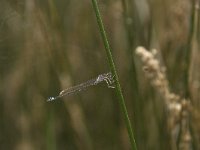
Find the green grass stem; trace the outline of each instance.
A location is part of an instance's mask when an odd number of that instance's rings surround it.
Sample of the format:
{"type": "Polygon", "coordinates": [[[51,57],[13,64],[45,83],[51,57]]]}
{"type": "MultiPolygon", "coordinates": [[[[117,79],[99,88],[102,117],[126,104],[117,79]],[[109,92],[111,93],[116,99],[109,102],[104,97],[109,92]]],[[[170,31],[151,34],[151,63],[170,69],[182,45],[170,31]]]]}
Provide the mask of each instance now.
{"type": "Polygon", "coordinates": [[[116,88],[115,88],[117,95],[119,99],[120,106],[123,113],[124,118],[129,137],[131,144],[131,146],[133,150],[137,150],[137,148],[133,132],[131,125],[131,123],[128,115],[128,111],[127,111],[124,99],[121,88],[118,77],[115,65],[113,59],[110,46],[108,41],[107,37],[101,17],[98,5],[96,0],[92,0],[93,8],[94,9],[97,20],[97,21],[101,35],[105,48],[107,56],[107,57],[112,74],[114,75],[115,83],[116,88]]]}

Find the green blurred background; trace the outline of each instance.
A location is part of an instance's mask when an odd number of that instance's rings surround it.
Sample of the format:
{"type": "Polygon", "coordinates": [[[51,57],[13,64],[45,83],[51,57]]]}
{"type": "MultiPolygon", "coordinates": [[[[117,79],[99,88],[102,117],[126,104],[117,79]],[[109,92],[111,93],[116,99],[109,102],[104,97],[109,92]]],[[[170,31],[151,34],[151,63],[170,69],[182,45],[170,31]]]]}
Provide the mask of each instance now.
{"type": "MultiPolygon", "coordinates": [[[[105,50],[99,33],[94,12],[90,0],[0,0],[0,7],[0,149],[9,150],[101,150],[130,150],[130,145],[122,114],[120,110],[118,100],[113,89],[109,89],[104,82],[79,93],[54,102],[46,102],[48,97],[57,95],[63,89],[75,85],[109,71],[105,50]]],[[[127,107],[134,130],[138,150],[170,150],[169,141],[162,99],[152,87],[142,71],[141,62],[134,52],[137,46],[142,45],[149,49],[158,48],[161,63],[167,67],[167,76],[169,80],[171,90],[183,97],[189,98],[199,110],[200,68],[198,42],[200,38],[199,15],[196,23],[194,19],[194,14],[200,11],[193,6],[196,1],[188,0],[99,0],[100,9],[111,46],[127,107]],[[192,63],[193,71],[189,68],[192,63]]],[[[193,139],[194,150],[199,148],[200,125],[193,129],[193,139]]]]}

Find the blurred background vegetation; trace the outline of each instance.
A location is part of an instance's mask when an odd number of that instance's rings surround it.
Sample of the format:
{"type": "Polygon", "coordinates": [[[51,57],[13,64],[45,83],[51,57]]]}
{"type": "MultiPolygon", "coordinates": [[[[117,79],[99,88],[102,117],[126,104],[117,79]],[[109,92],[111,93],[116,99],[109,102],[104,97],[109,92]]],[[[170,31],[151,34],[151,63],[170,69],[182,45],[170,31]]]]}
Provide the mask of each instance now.
{"type": "MultiPolygon", "coordinates": [[[[94,150],[130,150],[130,145],[126,129],[114,90],[107,88],[105,83],[88,89],[73,96],[65,97],[60,101],[50,102],[46,101],[48,97],[57,95],[61,90],[92,78],[109,71],[109,69],[103,44],[98,29],[94,12],[90,0],[19,0],[0,0],[0,7],[0,149],[15,150],[37,150],[41,149],[54,150],[94,150]]],[[[99,0],[100,8],[116,65],[131,121],[133,125],[138,150],[169,150],[170,147],[162,98],[158,95],[144,75],[140,61],[135,55],[135,48],[140,45],[144,46],[148,49],[155,48],[159,51],[161,63],[166,67],[171,90],[182,97],[190,99],[196,110],[200,109],[200,63],[199,59],[200,55],[199,43],[200,37],[200,14],[198,6],[199,0],[99,0]]],[[[200,150],[200,120],[191,120],[192,149],[200,150]]]]}

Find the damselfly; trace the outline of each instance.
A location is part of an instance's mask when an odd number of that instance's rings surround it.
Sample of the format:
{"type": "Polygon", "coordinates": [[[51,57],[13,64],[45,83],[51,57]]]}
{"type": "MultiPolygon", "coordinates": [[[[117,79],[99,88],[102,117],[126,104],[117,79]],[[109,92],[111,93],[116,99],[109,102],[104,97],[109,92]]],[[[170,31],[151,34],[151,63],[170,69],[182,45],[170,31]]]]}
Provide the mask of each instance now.
{"type": "Polygon", "coordinates": [[[93,79],[87,81],[78,85],[70,87],[66,89],[61,91],[58,96],[53,97],[49,97],[47,101],[52,101],[62,97],[65,96],[71,95],[81,91],[85,89],[90,86],[95,85],[104,81],[107,83],[108,88],[116,88],[113,86],[114,80],[111,72],[108,73],[100,74],[99,76],[93,79]]]}

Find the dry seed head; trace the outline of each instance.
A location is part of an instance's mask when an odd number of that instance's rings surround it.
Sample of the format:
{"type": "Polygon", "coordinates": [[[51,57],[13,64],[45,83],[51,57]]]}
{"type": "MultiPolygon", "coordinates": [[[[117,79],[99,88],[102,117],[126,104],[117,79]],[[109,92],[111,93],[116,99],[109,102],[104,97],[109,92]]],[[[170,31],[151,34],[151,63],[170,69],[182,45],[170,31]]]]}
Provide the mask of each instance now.
{"type": "Polygon", "coordinates": [[[136,50],[136,54],[139,55],[144,65],[143,69],[147,78],[151,81],[151,83],[157,90],[160,94],[164,96],[164,97],[166,101],[166,96],[169,94],[168,89],[168,81],[166,80],[164,72],[161,69],[159,62],[154,56],[158,52],[155,49],[151,51],[147,51],[146,49],[142,47],[138,47],[136,50]]]}
{"type": "Polygon", "coordinates": [[[180,113],[182,109],[182,105],[181,104],[176,102],[171,102],[173,103],[170,103],[168,108],[173,112],[176,114],[179,114],[180,113]]]}
{"type": "Polygon", "coordinates": [[[152,49],[151,52],[155,57],[158,53],[159,52],[155,49],[152,49]]]}
{"type": "Polygon", "coordinates": [[[151,59],[153,59],[153,55],[149,52],[146,50],[144,50],[146,49],[142,47],[138,47],[136,50],[136,54],[140,56],[143,62],[145,62],[151,59]]]}
{"type": "Polygon", "coordinates": [[[143,69],[143,70],[146,74],[144,75],[148,76],[146,77],[150,79],[154,78],[155,75],[152,70],[148,67],[144,66],[143,69]]]}
{"type": "Polygon", "coordinates": [[[155,56],[157,54],[156,50],[148,51],[144,48],[139,46],[136,50],[136,54],[139,55],[142,61],[144,66],[143,69],[147,78],[151,81],[151,83],[160,95],[162,95],[164,100],[165,105],[168,111],[168,119],[167,117],[168,126],[171,132],[172,140],[177,138],[176,137],[178,136],[176,136],[179,132],[180,126],[183,133],[183,130],[188,132],[188,134],[182,135],[186,138],[182,142],[188,141],[191,142],[191,138],[190,133],[187,127],[182,124],[183,121],[187,123],[188,119],[189,111],[192,111],[190,103],[184,99],[182,99],[177,95],[169,91],[168,81],[165,74],[166,72],[166,68],[161,66],[155,56]],[[177,134],[174,134],[175,131],[177,131],[177,134]]]}
{"type": "Polygon", "coordinates": [[[159,70],[159,62],[158,61],[154,59],[150,59],[148,62],[150,68],[153,68],[151,69],[155,71],[159,70]]]}
{"type": "Polygon", "coordinates": [[[159,80],[154,80],[154,82],[151,82],[157,87],[162,87],[163,85],[161,81],[159,80]]]}
{"type": "Polygon", "coordinates": [[[157,75],[158,77],[161,81],[167,81],[164,74],[160,72],[159,71],[157,75]]]}

